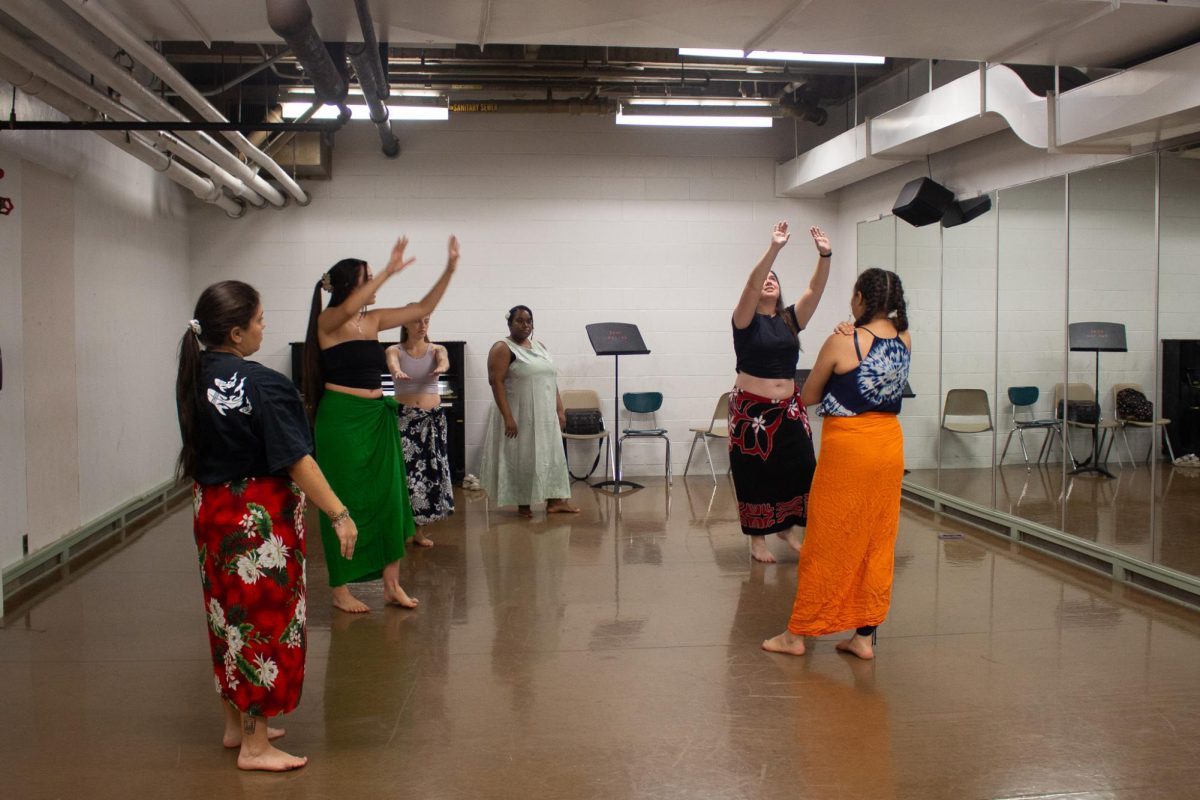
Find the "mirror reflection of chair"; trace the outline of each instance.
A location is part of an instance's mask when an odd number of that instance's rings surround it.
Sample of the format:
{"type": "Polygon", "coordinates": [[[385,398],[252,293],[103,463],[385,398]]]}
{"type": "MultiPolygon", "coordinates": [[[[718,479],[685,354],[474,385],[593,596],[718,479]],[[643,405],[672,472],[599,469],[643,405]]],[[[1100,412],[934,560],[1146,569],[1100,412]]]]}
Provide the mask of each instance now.
{"type": "Polygon", "coordinates": [[[729,435],[728,424],[728,417],[730,393],[726,392],[720,396],[708,425],[703,427],[694,427],[689,429],[694,435],[685,469],[684,475],[687,475],[697,442],[703,442],[714,484],[716,480],[715,470],[708,445],[709,439],[728,439],[729,435]]]}
{"type": "MultiPolygon", "coordinates": [[[[1053,396],[1055,413],[1067,426],[1061,430],[1069,458],[1075,468],[1090,461],[1090,457],[1083,462],[1079,462],[1074,456],[1070,441],[1069,431],[1073,428],[1085,430],[1100,438],[1096,446],[1096,452],[1105,454],[1100,460],[1105,463],[1115,441],[1115,433],[1120,424],[1110,419],[1106,421],[1101,414],[1096,423],[1090,423],[1070,418],[1069,408],[1071,403],[1079,402],[1094,403],[1096,396],[1092,384],[1082,383],[1073,383],[1065,384],[1055,383],[1053,396]],[[1105,445],[1110,432],[1113,440],[1108,441],[1107,451],[1105,445]],[[1062,408],[1065,397],[1067,409],[1062,408]]],[[[1116,459],[1121,463],[1119,450],[1116,459]]]]}
{"type": "Polygon", "coordinates": [[[628,427],[623,430],[618,442],[618,454],[622,456],[626,439],[642,439],[659,438],[665,443],[665,475],[669,486],[672,482],[671,455],[671,447],[667,429],[657,426],[656,413],[662,406],[663,396],[660,392],[642,392],[622,394],[622,400],[628,415],[628,427]],[[648,416],[649,427],[645,425],[648,416]]]}
{"type": "MultiPolygon", "coordinates": [[[[982,389],[952,389],[947,392],[944,403],[941,424],[942,429],[955,434],[985,433],[993,430],[992,420],[987,392],[982,389]]],[[[942,437],[938,438],[938,463],[941,464],[941,449],[942,437]]]]}
{"type": "MultiPolygon", "coordinates": [[[[590,389],[566,389],[561,392],[564,410],[601,410],[600,400],[597,392],[590,389]]],[[[615,467],[613,461],[613,453],[609,431],[603,430],[598,433],[592,434],[578,434],[562,433],[565,448],[566,441],[597,441],[597,462],[600,456],[601,447],[606,450],[605,467],[606,479],[611,471],[615,472],[615,467]]],[[[581,477],[570,474],[574,480],[585,480],[591,475],[590,470],[588,474],[581,477]]],[[[596,462],[593,462],[592,471],[596,466],[596,462]]]]}
{"type": "Polygon", "coordinates": [[[1053,438],[1056,433],[1061,437],[1061,422],[1054,418],[1037,418],[1034,408],[1039,398],[1039,389],[1035,386],[1008,387],[1007,393],[1012,409],[1012,420],[1013,426],[1009,431],[998,463],[1002,465],[1013,435],[1017,434],[1027,470],[1031,468],[1024,436],[1026,430],[1041,430],[1045,432],[1044,438],[1036,460],[1038,464],[1049,455],[1053,438]]]}
{"type": "Polygon", "coordinates": [[[1122,390],[1131,389],[1146,394],[1139,383],[1118,383],[1113,385],[1113,414],[1114,420],[1118,425],[1132,464],[1137,464],[1130,446],[1126,430],[1130,427],[1148,429],[1152,430],[1145,460],[1147,464],[1151,462],[1156,437],[1160,434],[1166,446],[1172,464],[1175,459],[1172,446],[1166,428],[1171,423],[1171,419],[1159,418],[1145,421],[1122,418],[1119,409],[1118,398],[1122,390]]]}

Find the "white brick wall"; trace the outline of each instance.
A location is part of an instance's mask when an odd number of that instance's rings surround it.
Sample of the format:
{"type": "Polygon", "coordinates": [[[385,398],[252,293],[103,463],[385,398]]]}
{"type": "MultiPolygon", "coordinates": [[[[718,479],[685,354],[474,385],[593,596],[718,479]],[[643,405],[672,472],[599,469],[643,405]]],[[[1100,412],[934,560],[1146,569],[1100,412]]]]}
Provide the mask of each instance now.
{"type": "MultiPolygon", "coordinates": [[[[815,224],[836,232],[836,208],[831,202],[774,197],[775,160],[791,155],[790,131],[678,131],[617,128],[610,119],[496,116],[455,118],[450,123],[398,126],[404,150],[395,161],[382,157],[370,126],[354,124],[336,135],[333,181],[306,184],[314,198],[310,206],[232,220],[204,208],[195,212],[191,243],[193,293],[216,280],[237,276],[257,286],[264,295],[268,328],[260,360],[288,373],[288,343],[303,338],[313,286],[320,274],[339,258],[355,255],[381,264],[397,234],[408,234],[418,263],[383,288],[380,304],[400,304],[420,297],[444,265],[446,236],[456,232],[462,243],[462,264],[432,323],[434,337],[466,340],[468,469],[474,471],[491,398],[484,361],[490,344],[507,334],[503,313],[518,302],[535,310],[536,336],[549,347],[560,370],[560,388],[592,388],[601,393],[611,428],[613,360],[594,356],[583,328],[587,322],[620,321],[638,324],[652,355],[621,358],[621,391],[658,390],[666,396],[658,422],[670,431],[676,472],[682,471],[691,439],[690,427],[706,423],[718,394],[731,388],[734,372],[729,316],[745,278],[765,248],[774,221],[787,218],[796,233],[777,264],[786,297],[794,299],[808,281],[816,256],[806,229],[815,224]]],[[[825,334],[844,313],[851,276],[834,282],[804,341],[802,364],[810,364],[825,334]]],[[[625,452],[629,474],[661,474],[662,446],[637,442],[625,452]]],[[[580,449],[571,460],[579,464],[587,454],[580,449]]]]}

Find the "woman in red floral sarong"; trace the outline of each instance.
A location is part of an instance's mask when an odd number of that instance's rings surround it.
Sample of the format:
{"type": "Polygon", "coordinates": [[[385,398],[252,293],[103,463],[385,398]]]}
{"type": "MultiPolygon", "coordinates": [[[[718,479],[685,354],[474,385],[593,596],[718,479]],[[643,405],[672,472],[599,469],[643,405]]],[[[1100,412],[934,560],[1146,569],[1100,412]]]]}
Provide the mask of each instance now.
{"type": "Polygon", "coordinates": [[[259,294],[245,282],[227,281],[210,286],[201,296],[181,344],[176,396],[183,445],[180,457],[180,473],[194,480],[194,525],[217,692],[225,702],[224,746],[239,749],[237,767],[247,770],[286,771],[304,766],[308,760],[276,749],[271,742],[285,732],[267,726],[267,719],[293,710],[299,702],[303,682],[306,639],[305,550],[303,516],[307,494],[334,521],[343,556],[352,557],[358,529],[312,459],[313,444],[300,394],[286,377],[247,358],[259,349],[265,328],[259,294]]]}

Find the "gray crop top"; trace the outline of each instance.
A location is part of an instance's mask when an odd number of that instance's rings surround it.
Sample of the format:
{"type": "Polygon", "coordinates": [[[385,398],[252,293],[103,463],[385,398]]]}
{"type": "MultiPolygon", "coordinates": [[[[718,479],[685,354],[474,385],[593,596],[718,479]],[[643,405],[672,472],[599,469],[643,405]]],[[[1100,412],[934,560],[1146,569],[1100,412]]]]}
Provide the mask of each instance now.
{"type": "Polygon", "coordinates": [[[403,346],[398,347],[400,366],[401,370],[412,379],[396,381],[395,390],[396,395],[405,394],[415,395],[426,394],[440,394],[438,376],[433,371],[435,364],[435,346],[430,345],[424,357],[414,357],[408,354],[403,346]]]}

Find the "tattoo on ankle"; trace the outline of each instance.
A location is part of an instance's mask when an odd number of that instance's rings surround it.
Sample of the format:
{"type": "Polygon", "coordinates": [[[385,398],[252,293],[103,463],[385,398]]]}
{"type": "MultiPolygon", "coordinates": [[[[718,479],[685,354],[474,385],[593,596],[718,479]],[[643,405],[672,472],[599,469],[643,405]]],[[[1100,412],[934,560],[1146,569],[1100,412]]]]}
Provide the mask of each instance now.
{"type": "Polygon", "coordinates": [[[243,732],[247,735],[254,735],[256,728],[256,717],[249,715],[245,715],[243,718],[243,732]]]}

